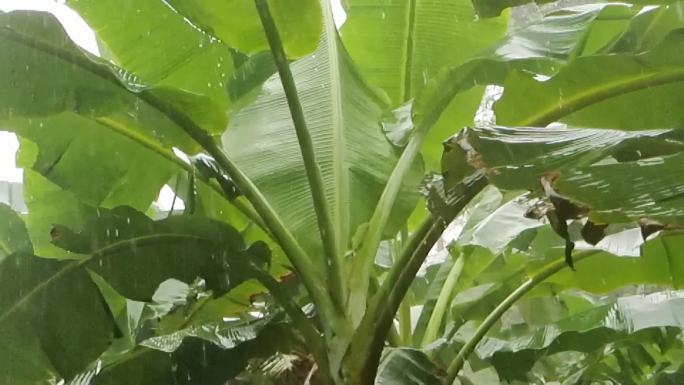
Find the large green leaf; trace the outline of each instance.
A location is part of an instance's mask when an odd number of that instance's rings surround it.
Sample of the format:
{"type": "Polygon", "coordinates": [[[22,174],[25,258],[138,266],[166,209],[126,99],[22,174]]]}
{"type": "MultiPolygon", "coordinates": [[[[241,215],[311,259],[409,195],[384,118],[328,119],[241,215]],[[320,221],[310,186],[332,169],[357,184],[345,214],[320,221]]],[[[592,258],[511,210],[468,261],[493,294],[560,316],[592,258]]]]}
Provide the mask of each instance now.
{"type": "MultiPolygon", "coordinates": [[[[617,257],[607,253],[601,253],[587,259],[577,271],[583,270],[582,274],[574,274],[570,271],[561,271],[549,279],[548,283],[555,287],[576,288],[596,293],[606,293],[627,286],[635,284],[656,285],[681,289],[684,283],[684,267],[679,259],[676,251],[684,241],[683,235],[676,232],[667,233],[647,242],[641,247],[641,257],[634,258],[617,257]],[[607,270],[611,274],[604,274],[607,270]]],[[[556,249],[556,256],[561,255],[561,250],[556,249]]]]}
{"type": "MultiPolygon", "coordinates": [[[[629,288],[639,284],[643,287],[666,287],[681,288],[682,270],[675,253],[681,240],[681,235],[676,232],[665,234],[646,243],[642,248],[642,256],[638,258],[617,257],[607,253],[598,253],[577,264],[575,272],[567,269],[555,274],[529,292],[525,298],[502,318],[502,329],[515,333],[523,323],[531,328],[544,326],[545,322],[559,321],[558,314],[574,314],[591,309],[597,305],[573,294],[573,288],[600,294],[611,292],[618,289],[623,293],[633,292],[629,288]],[[553,297],[560,296],[560,302],[553,297]]],[[[535,229],[520,228],[520,236],[507,246],[503,253],[495,256],[481,247],[466,246],[463,250],[464,266],[460,275],[452,305],[451,321],[447,327],[446,340],[450,340],[456,335],[456,341],[463,341],[472,336],[471,321],[479,322],[489,315],[497,304],[549,262],[563,257],[564,241],[547,226],[535,229]],[[556,238],[550,245],[531,240],[529,235],[535,232],[540,236],[556,238]],[[541,257],[522,253],[526,248],[525,244],[536,245],[528,252],[541,253],[541,257]]],[[[641,237],[638,228],[630,237],[641,237]]],[[[449,356],[443,350],[440,355],[449,356]]]]}
{"type": "Polygon", "coordinates": [[[460,65],[449,66],[431,80],[422,94],[418,97],[415,115],[428,114],[433,103],[438,102],[443,103],[442,97],[448,101],[457,93],[477,85],[501,84],[510,70],[518,69],[536,74],[550,75],[560,70],[564,64],[578,56],[594,54],[596,49],[589,41],[598,41],[608,43],[620,38],[620,31],[628,28],[635,13],[633,9],[621,4],[594,3],[583,6],[568,7],[543,15],[540,20],[512,30],[503,38],[487,47],[483,47],[477,56],[460,65]],[[616,22],[620,28],[607,28],[608,24],[613,27],[616,22]]]}
{"type": "Polygon", "coordinates": [[[0,326],[3,336],[3,350],[0,354],[5,357],[17,357],[18,363],[11,363],[6,375],[24,376],[25,364],[20,363],[32,349],[41,348],[36,357],[47,357],[58,376],[69,378],[81,370],[104,350],[114,330],[114,324],[97,288],[88,274],[88,270],[94,271],[106,279],[119,291],[132,298],[143,299],[151,297],[159,284],[170,277],[190,281],[202,276],[216,293],[223,293],[241,280],[230,280],[230,259],[253,258],[258,247],[246,250],[240,235],[228,225],[208,221],[195,217],[174,217],[158,222],[152,222],[141,214],[125,207],[109,212],[101,210],[99,221],[90,225],[85,233],[75,233],[58,225],[51,234],[59,245],[73,251],[89,254],[86,258],[70,261],[49,260],[22,253],[14,254],[0,261],[0,310],[0,326]]]}
{"type": "MultiPolygon", "coordinates": [[[[174,175],[185,174],[190,166],[163,149],[152,150],[93,121],[71,113],[63,113],[48,118],[34,119],[13,119],[10,123],[14,131],[21,135],[18,165],[24,168],[24,197],[29,210],[26,220],[33,243],[40,255],[55,257],[63,254],[50,245],[49,232],[52,225],[59,222],[80,229],[84,223],[95,215],[92,207],[112,208],[121,205],[128,205],[140,211],[147,211],[151,202],[157,198],[160,188],[174,175]],[[164,155],[171,155],[171,160],[164,155]]],[[[212,217],[230,222],[241,229],[245,226],[243,216],[226,201],[212,217]]],[[[198,182],[197,195],[214,202],[225,200],[204,182],[198,182]]]]}
{"type": "MultiPolygon", "coordinates": [[[[339,42],[330,11],[325,9],[325,31],[315,52],[310,56],[295,62],[291,65],[323,178],[325,192],[343,247],[348,247],[352,236],[358,227],[368,220],[397,158],[395,150],[383,135],[379,122],[385,104],[360,78],[344,49],[339,42]]],[[[321,254],[317,225],[308,184],[296,137],[280,80],[277,76],[269,79],[264,85],[258,98],[234,117],[223,139],[224,148],[261,190],[301,244],[315,257],[321,254]]],[[[402,195],[395,207],[397,215],[387,230],[387,235],[396,232],[415,205],[420,168],[417,164],[414,170],[404,183],[407,193],[402,195]]]]}
{"type": "Polygon", "coordinates": [[[443,326],[449,318],[449,313],[439,308],[440,313],[435,314],[435,305],[439,297],[447,304],[452,302],[454,295],[475,286],[484,281],[489,282],[491,270],[496,270],[498,275],[493,281],[500,280],[511,274],[511,267],[519,267],[512,260],[509,266],[501,268],[499,254],[511,252],[511,242],[518,238],[526,230],[544,225],[539,221],[523,218],[522,204],[518,199],[501,204],[508,198],[495,188],[490,186],[471,202],[454,221],[453,227],[463,227],[460,231],[445,236],[444,240],[450,242],[448,250],[457,259],[454,264],[449,258],[434,268],[438,271],[433,276],[427,275],[428,287],[427,293],[421,298],[419,303],[422,307],[418,321],[414,329],[414,341],[421,341],[425,344],[434,342],[437,337],[442,335],[443,326]],[[423,336],[429,321],[438,328],[431,331],[431,335],[423,336]],[[448,276],[451,276],[451,282],[447,285],[448,276]]]}
{"type": "MultiPolygon", "coordinates": [[[[529,297],[545,296],[570,290],[578,290],[598,294],[603,294],[634,285],[652,285],[656,287],[668,287],[680,289],[684,278],[684,270],[678,261],[674,252],[682,241],[682,235],[675,233],[668,233],[647,242],[642,247],[640,257],[621,257],[605,252],[600,252],[584,260],[577,266],[575,271],[568,269],[558,272],[530,292],[529,297]]],[[[508,250],[498,255],[494,255],[485,249],[471,246],[464,248],[464,268],[456,288],[456,293],[451,305],[454,319],[458,324],[470,320],[481,320],[491,312],[496,305],[540,268],[550,261],[563,257],[564,241],[546,226],[537,230],[540,238],[555,238],[549,246],[538,241],[534,247],[543,250],[529,250],[542,256],[538,256],[508,250]]],[[[514,242],[508,248],[514,250],[521,245],[514,242]]],[[[637,230],[631,237],[640,237],[637,230]]],[[[523,233],[522,237],[529,236],[523,233]]]]}
{"type": "MultiPolygon", "coordinates": [[[[71,258],[75,256],[53,245],[50,232],[55,223],[61,223],[79,231],[92,218],[97,215],[93,207],[82,203],[74,194],[67,192],[31,169],[24,169],[24,185],[25,201],[29,211],[25,219],[27,228],[36,254],[50,258],[71,258]]],[[[27,147],[26,143],[22,143],[22,151],[27,147]]]]}
{"type": "Polygon", "coordinates": [[[217,294],[221,294],[249,278],[242,270],[239,264],[242,259],[250,258],[259,266],[267,266],[270,256],[267,250],[261,250],[264,244],[258,243],[247,249],[239,232],[225,223],[212,221],[198,216],[174,216],[158,221],[153,221],[141,213],[123,205],[112,210],[96,209],[96,216],[93,221],[85,224],[82,232],[75,232],[68,228],[58,225],[51,230],[54,244],[69,251],[90,256],[95,259],[103,259],[89,269],[103,276],[111,285],[128,298],[141,300],[150,296],[161,282],[171,277],[186,282],[192,282],[197,276],[207,280],[207,287],[217,294]],[[114,254],[122,253],[135,261],[137,269],[144,273],[146,279],[136,282],[127,267],[117,260],[98,255],[111,248],[114,254]]]}
{"type": "MultiPolygon", "coordinates": [[[[35,383],[50,376],[53,369],[49,359],[42,350],[39,342],[35,337],[36,331],[15,321],[10,327],[16,328],[14,333],[8,333],[7,325],[0,326],[3,336],[0,340],[0,380],[9,383],[15,382],[20,383],[35,383]]],[[[19,216],[6,205],[0,205],[0,210],[3,224],[0,228],[0,240],[2,240],[2,250],[0,254],[0,265],[4,264],[6,260],[21,262],[17,255],[21,255],[28,258],[32,251],[32,247],[23,222],[19,216]]],[[[65,302],[64,309],[70,309],[70,303],[65,302]]],[[[98,317],[98,313],[92,313],[91,317],[98,317]]]]}
{"type": "Polygon", "coordinates": [[[3,376],[13,382],[28,383],[26,377],[44,381],[51,376],[71,377],[93,360],[107,347],[107,342],[113,332],[113,325],[94,285],[83,269],[65,268],[67,262],[42,259],[32,255],[19,253],[5,258],[0,265],[0,274],[2,278],[0,328],[3,337],[0,349],[3,365],[10,365],[3,370],[3,376]],[[41,368],[35,373],[25,372],[36,362],[41,368]]]}

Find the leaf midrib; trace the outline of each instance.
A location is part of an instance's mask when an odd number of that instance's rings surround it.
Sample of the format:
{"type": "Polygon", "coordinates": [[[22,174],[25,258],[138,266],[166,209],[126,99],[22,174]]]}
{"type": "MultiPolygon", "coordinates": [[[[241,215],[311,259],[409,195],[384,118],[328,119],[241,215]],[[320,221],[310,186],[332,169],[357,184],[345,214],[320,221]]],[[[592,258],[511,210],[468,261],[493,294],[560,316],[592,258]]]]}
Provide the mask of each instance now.
{"type": "Polygon", "coordinates": [[[324,34],[326,41],[331,82],[332,131],[333,154],[334,190],[335,204],[333,210],[333,221],[339,236],[335,237],[338,243],[336,246],[338,255],[344,254],[349,233],[350,216],[347,203],[349,199],[349,175],[345,167],[346,159],[345,153],[346,149],[346,139],[344,129],[345,125],[342,101],[343,97],[342,83],[341,79],[337,33],[332,16],[331,3],[326,0],[322,0],[324,19],[324,34]]]}
{"type": "Polygon", "coordinates": [[[412,97],[412,89],[411,89],[413,65],[414,44],[416,8],[416,0],[409,0],[408,9],[406,35],[407,36],[404,63],[404,81],[401,99],[401,103],[407,102],[412,97]]]}

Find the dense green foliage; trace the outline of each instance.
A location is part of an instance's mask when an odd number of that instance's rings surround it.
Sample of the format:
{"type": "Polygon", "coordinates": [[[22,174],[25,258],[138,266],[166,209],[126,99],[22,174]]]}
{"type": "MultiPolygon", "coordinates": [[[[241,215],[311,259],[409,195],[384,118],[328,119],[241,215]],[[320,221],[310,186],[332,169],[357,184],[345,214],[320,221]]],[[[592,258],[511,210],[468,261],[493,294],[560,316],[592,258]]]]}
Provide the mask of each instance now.
{"type": "Polygon", "coordinates": [[[338,31],[328,0],[66,0],[96,33],[100,53],[96,56],[75,45],[54,15],[36,11],[0,13],[0,125],[20,137],[17,162],[24,170],[25,214],[0,204],[0,385],[89,384],[426,384],[677,384],[684,381],[684,285],[682,184],[684,68],[684,3],[677,1],[585,2],[581,5],[511,0],[344,0],[348,19],[338,31]],[[170,186],[181,209],[161,213],[153,204],[163,186],[170,186]]]}

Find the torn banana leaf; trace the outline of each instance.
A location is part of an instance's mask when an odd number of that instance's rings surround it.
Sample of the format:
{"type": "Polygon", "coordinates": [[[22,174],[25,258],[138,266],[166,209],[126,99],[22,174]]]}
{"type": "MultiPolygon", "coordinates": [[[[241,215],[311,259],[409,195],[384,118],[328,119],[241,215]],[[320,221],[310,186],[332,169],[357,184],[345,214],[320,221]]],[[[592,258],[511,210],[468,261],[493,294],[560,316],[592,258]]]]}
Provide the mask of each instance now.
{"type": "Polygon", "coordinates": [[[475,171],[483,172],[491,183],[504,190],[526,190],[550,193],[541,183],[547,182],[554,193],[586,211],[590,219],[596,224],[629,222],[649,220],[677,226],[684,224],[684,186],[681,182],[684,175],[684,145],[681,132],[672,130],[623,131],[619,130],[558,127],[537,128],[492,126],[465,129],[446,143],[443,158],[443,172],[448,186],[456,184],[475,171]]]}

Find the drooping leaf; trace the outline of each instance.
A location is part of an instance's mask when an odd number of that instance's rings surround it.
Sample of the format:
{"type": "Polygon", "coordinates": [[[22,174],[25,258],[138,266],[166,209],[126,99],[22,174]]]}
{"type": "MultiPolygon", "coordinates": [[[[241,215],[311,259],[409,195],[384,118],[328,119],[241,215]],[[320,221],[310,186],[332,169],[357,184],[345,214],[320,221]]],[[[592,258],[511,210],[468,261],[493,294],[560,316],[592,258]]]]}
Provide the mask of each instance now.
{"type": "Polygon", "coordinates": [[[153,221],[141,213],[126,207],[120,207],[110,210],[98,209],[94,221],[85,225],[83,231],[77,233],[57,224],[51,234],[55,245],[72,252],[89,255],[103,261],[89,268],[102,276],[127,298],[144,299],[152,294],[159,284],[167,278],[175,278],[185,282],[191,282],[197,277],[203,277],[207,282],[207,287],[219,294],[247,279],[239,268],[240,258],[250,258],[259,266],[267,266],[269,255],[256,254],[256,246],[248,251],[240,234],[229,225],[195,216],[174,216],[158,221],[153,221]],[[128,268],[112,258],[105,258],[110,253],[120,253],[136,261],[136,268],[145,274],[145,279],[133,280],[128,268]],[[239,273],[231,275],[229,265],[233,265],[239,273]],[[234,266],[230,259],[236,259],[234,266]],[[191,252],[193,246],[198,249],[191,252]],[[248,254],[241,255],[244,250],[248,254]]]}
{"type": "MultiPolygon", "coordinates": [[[[16,11],[0,14],[4,27],[0,35],[0,43],[6,60],[0,61],[0,71],[3,75],[1,85],[4,92],[0,93],[0,120],[4,121],[13,117],[37,118],[50,116],[63,112],[72,112],[96,121],[130,137],[142,138],[169,146],[173,145],[190,152],[197,147],[183,131],[164,114],[162,104],[137,77],[105,61],[83,51],[71,42],[59,22],[51,14],[31,11],[16,11]]],[[[166,88],[164,96],[174,95],[191,98],[191,94],[166,88]]]]}
{"type": "Polygon", "coordinates": [[[680,98],[681,82],[684,77],[681,69],[684,58],[678,54],[684,46],[684,32],[679,28],[667,35],[658,46],[647,52],[635,54],[629,53],[598,55],[579,58],[546,81],[540,81],[519,72],[514,73],[504,84],[505,89],[504,96],[494,105],[498,124],[514,126],[544,126],[555,121],[563,120],[576,125],[630,129],[634,130],[670,126],[680,118],[676,110],[667,109],[680,98]],[[649,108],[651,119],[646,119],[639,111],[629,112],[637,108],[649,108]],[[525,103],[518,102],[525,99],[525,103]]]}
{"type": "MultiPolygon", "coordinates": [[[[115,319],[121,333],[98,359],[96,364],[91,364],[92,370],[87,370],[80,375],[98,376],[104,367],[104,372],[114,370],[132,360],[146,362],[148,356],[155,356],[154,350],[172,354],[183,348],[184,344],[192,344],[193,338],[211,343],[203,349],[210,351],[233,349],[242,343],[256,339],[259,332],[279,322],[279,314],[264,307],[244,307],[224,301],[229,294],[213,300],[211,291],[206,291],[206,282],[202,279],[197,279],[190,285],[172,278],[161,283],[154,293],[150,302],[133,301],[121,295],[98,275],[91,272],[92,276],[115,319]],[[262,315],[256,318],[243,312],[251,309],[262,315]]],[[[149,368],[149,374],[153,375],[158,368],[149,368]]],[[[169,362],[175,361],[171,354],[169,362]]]]}
{"type": "Polygon", "coordinates": [[[456,171],[448,176],[456,181],[460,178],[456,170],[465,171],[474,168],[484,171],[490,181],[502,189],[541,191],[545,180],[552,184],[555,192],[583,207],[588,207],[590,218],[598,223],[627,222],[648,218],[667,224],[681,224],[683,218],[678,209],[679,188],[678,173],[682,160],[682,144],[677,130],[630,131],[572,128],[509,128],[496,126],[469,129],[450,141],[445,156],[445,166],[456,171]],[[467,163],[458,162],[467,158],[467,163]],[[461,146],[468,147],[466,152],[461,146]]]}
{"type": "MultiPolygon", "coordinates": [[[[62,246],[75,251],[90,254],[84,259],[59,261],[45,259],[23,253],[15,254],[0,261],[0,310],[0,326],[3,336],[3,350],[0,356],[23,357],[34,349],[40,349],[37,357],[48,359],[54,369],[53,375],[69,378],[82,370],[103,351],[114,332],[114,322],[87,270],[95,272],[106,279],[117,290],[132,298],[143,299],[151,297],[159,284],[170,277],[192,282],[198,276],[206,279],[210,287],[220,294],[241,281],[231,281],[227,261],[231,258],[255,258],[246,249],[238,232],[227,225],[207,221],[197,217],[173,217],[163,221],[153,222],[130,209],[121,208],[112,212],[101,211],[101,221],[88,227],[85,233],[76,233],[58,226],[51,236],[62,246]]],[[[7,376],[22,376],[25,365],[10,363],[7,376]]]]}
{"type": "Polygon", "coordinates": [[[203,100],[190,98],[173,100],[175,104],[205,129],[212,132],[222,132],[227,125],[226,112],[230,102],[223,88],[233,74],[233,63],[228,47],[192,25],[165,2],[160,0],[145,1],[69,0],[66,5],[78,12],[95,32],[103,51],[103,56],[136,75],[149,85],[181,89],[190,93],[203,96],[203,100]]]}
{"type": "MultiPolygon", "coordinates": [[[[339,42],[329,9],[325,13],[325,31],[314,54],[291,65],[321,171],[326,195],[343,246],[347,246],[357,227],[368,220],[397,158],[394,148],[384,136],[379,122],[385,104],[363,81],[355,70],[346,52],[339,42]]],[[[265,83],[258,98],[234,117],[223,139],[224,148],[261,190],[301,244],[314,255],[320,255],[320,242],[310,192],[295,133],[280,80],[276,75],[265,83]]],[[[415,205],[417,194],[411,194],[411,190],[416,191],[421,168],[416,165],[415,170],[405,181],[405,192],[395,206],[397,215],[388,227],[387,234],[394,234],[415,205]]]]}

